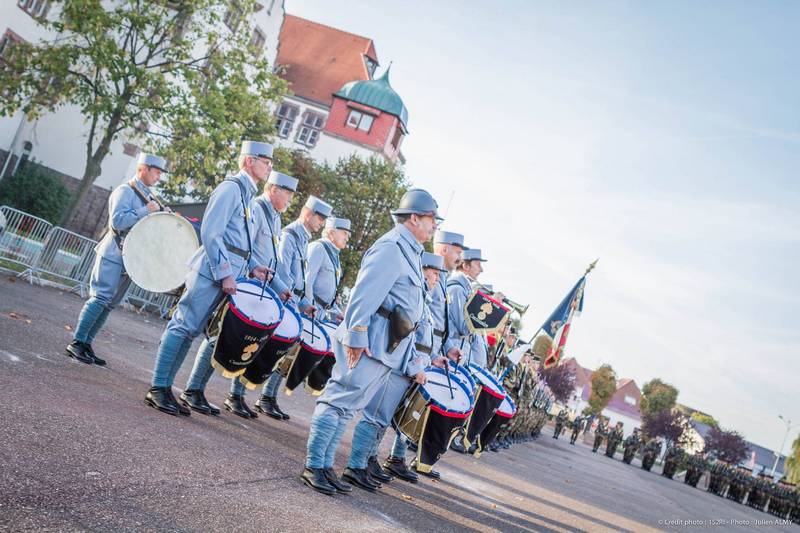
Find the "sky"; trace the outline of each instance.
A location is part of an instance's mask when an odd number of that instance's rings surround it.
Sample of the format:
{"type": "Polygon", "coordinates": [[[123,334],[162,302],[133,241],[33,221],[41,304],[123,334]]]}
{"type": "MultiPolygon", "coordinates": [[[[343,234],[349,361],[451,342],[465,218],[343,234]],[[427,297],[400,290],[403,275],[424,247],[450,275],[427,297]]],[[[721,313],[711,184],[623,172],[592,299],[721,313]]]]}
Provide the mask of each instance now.
{"type": "Polygon", "coordinates": [[[465,233],[468,246],[481,248],[489,261],[482,279],[514,300],[532,306],[524,318],[525,333],[532,336],[593,259],[601,259],[587,283],[584,313],[574,321],[566,351],[588,369],[610,363],[620,377],[634,378],[640,386],[656,376],[680,389],[679,402],[712,415],[724,426],[767,448],[778,449],[787,428],[777,415],[794,421],[784,452],[800,429],[800,286],[793,275],[800,256],[800,60],[795,32],[800,22],[800,3],[788,1],[579,1],[575,2],[497,1],[286,0],[286,12],[374,39],[382,69],[392,62],[390,80],[409,110],[409,134],[403,145],[408,179],[433,193],[446,215],[444,229],[465,233]]]}

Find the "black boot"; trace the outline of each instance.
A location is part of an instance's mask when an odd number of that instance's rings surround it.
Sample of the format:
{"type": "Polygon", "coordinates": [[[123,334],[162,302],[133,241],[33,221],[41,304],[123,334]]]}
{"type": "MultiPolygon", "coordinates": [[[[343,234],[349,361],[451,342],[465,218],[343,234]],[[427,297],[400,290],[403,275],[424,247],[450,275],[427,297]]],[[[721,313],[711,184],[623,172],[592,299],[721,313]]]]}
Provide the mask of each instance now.
{"type": "Polygon", "coordinates": [[[249,412],[244,404],[244,397],[241,395],[237,395],[229,394],[224,403],[225,409],[243,418],[247,419],[251,419],[249,412]]]}
{"type": "Polygon", "coordinates": [[[367,466],[367,470],[371,477],[382,483],[386,483],[390,482],[395,478],[390,474],[383,470],[378,461],[376,456],[372,456],[368,458],[367,466]]]}
{"type": "Polygon", "coordinates": [[[259,399],[255,406],[255,410],[267,415],[274,419],[279,420],[284,420],[281,412],[275,409],[275,398],[262,395],[259,399]]]}
{"type": "Polygon", "coordinates": [[[204,402],[203,391],[199,390],[193,390],[189,389],[182,392],[179,398],[181,403],[187,407],[205,415],[210,415],[212,410],[208,408],[208,402],[204,402]]]}
{"type": "Polygon", "coordinates": [[[171,390],[167,387],[151,387],[145,396],[144,403],[158,410],[171,415],[179,415],[179,408],[170,401],[171,395],[171,390]]]}
{"type": "Polygon", "coordinates": [[[242,401],[242,406],[243,408],[248,414],[251,419],[256,419],[258,418],[258,414],[253,410],[249,407],[245,401],[242,401]]]}
{"type": "Polygon", "coordinates": [[[467,451],[466,453],[472,455],[477,451],[477,443],[473,443],[467,451]]]}
{"type": "Polygon", "coordinates": [[[342,482],[332,468],[327,468],[323,470],[325,478],[330,485],[334,487],[337,493],[345,494],[352,492],[352,486],[347,483],[342,482]]]}
{"type": "Polygon", "coordinates": [[[66,347],[66,355],[79,361],[86,364],[93,364],[94,360],[86,347],[87,345],[79,341],[74,340],[66,347]]]}
{"type": "Polygon", "coordinates": [[[174,407],[178,409],[178,414],[184,416],[190,416],[191,414],[190,409],[184,406],[177,401],[173,394],[172,388],[169,386],[167,393],[170,401],[174,406],[174,407]]]}
{"type": "Polygon", "coordinates": [[[458,434],[452,441],[449,448],[460,453],[467,453],[467,451],[463,444],[463,436],[458,434]]]}
{"type": "Polygon", "coordinates": [[[353,469],[349,467],[343,471],[342,478],[351,484],[370,492],[376,492],[380,486],[373,481],[366,469],[353,469]]]}
{"type": "Polygon", "coordinates": [[[272,397],[272,401],[274,406],[275,411],[279,413],[283,420],[288,420],[290,419],[290,415],[283,411],[282,410],[279,405],[276,397],[272,397]]]}
{"type": "Polygon", "coordinates": [[[392,456],[389,456],[384,463],[383,467],[395,476],[405,481],[412,483],[418,483],[418,475],[407,467],[404,459],[392,456]]]}
{"type": "Polygon", "coordinates": [[[83,343],[86,350],[89,354],[92,359],[94,364],[98,366],[106,366],[107,362],[96,355],[91,345],[87,343],[83,343]]]}
{"type": "Polygon", "coordinates": [[[310,487],[316,491],[328,495],[334,495],[336,491],[335,487],[328,482],[325,476],[323,468],[306,468],[301,475],[301,479],[310,487]]]}

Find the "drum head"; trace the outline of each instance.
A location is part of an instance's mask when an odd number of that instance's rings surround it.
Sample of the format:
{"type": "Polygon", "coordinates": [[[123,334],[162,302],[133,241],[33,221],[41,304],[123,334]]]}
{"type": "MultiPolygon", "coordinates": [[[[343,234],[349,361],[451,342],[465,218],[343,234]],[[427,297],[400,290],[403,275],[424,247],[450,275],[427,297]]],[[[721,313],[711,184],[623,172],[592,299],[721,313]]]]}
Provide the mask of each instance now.
{"type": "Polygon", "coordinates": [[[302,346],[313,353],[320,354],[326,354],[330,352],[331,348],[331,341],[325,328],[317,321],[303,315],[301,315],[302,330],[300,336],[300,341],[302,346]]]}
{"type": "Polygon", "coordinates": [[[466,369],[460,365],[456,365],[454,362],[450,361],[448,362],[451,372],[456,374],[468,387],[473,394],[476,388],[476,384],[474,379],[466,369]]]}
{"type": "Polygon", "coordinates": [[[330,322],[321,322],[322,327],[325,329],[328,335],[331,345],[327,355],[333,356],[333,344],[335,337],[335,333],[339,326],[337,324],[330,322]]]}
{"type": "Polygon", "coordinates": [[[504,417],[509,418],[513,417],[515,414],[517,409],[515,404],[509,395],[507,394],[505,398],[501,403],[497,410],[497,414],[504,417]]]}
{"type": "Polygon", "coordinates": [[[155,212],[137,222],[124,239],[122,251],[123,262],[128,275],[135,284],[148,291],[159,293],[175,290],[182,285],[189,271],[188,262],[199,247],[199,243],[194,228],[190,222],[179,215],[163,212],[155,212]]]}
{"type": "Polygon", "coordinates": [[[273,328],[281,322],[284,314],[283,307],[279,301],[279,297],[268,287],[263,287],[263,294],[261,282],[253,279],[239,278],[237,282],[237,293],[228,297],[230,302],[240,317],[267,328],[273,328]]]}
{"type": "Polygon", "coordinates": [[[502,386],[492,374],[482,367],[472,363],[469,363],[469,368],[478,383],[479,382],[485,388],[489,389],[493,392],[495,396],[506,397],[506,392],[502,386]]]}
{"type": "Polygon", "coordinates": [[[300,315],[291,304],[285,304],[283,318],[281,322],[273,333],[273,338],[277,338],[291,344],[300,337],[301,325],[301,319],[300,315]]]}
{"type": "Polygon", "coordinates": [[[425,370],[427,383],[420,388],[424,397],[434,405],[440,409],[449,413],[456,414],[463,414],[468,412],[472,409],[473,399],[472,394],[467,385],[456,375],[450,372],[450,384],[449,388],[447,376],[444,370],[433,367],[425,370]]]}

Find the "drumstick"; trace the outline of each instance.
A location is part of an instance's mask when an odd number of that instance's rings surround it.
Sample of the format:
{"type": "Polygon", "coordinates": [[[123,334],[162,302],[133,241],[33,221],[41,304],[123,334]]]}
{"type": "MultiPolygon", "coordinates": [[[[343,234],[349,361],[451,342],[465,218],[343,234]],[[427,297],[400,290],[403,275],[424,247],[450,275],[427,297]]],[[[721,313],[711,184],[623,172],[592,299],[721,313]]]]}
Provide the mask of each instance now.
{"type": "Polygon", "coordinates": [[[454,399],[452,392],[452,390],[456,390],[455,389],[454,387],[433,381],[427,381],[426,384],[432,384],[440,387],[447,388],[451,390],[451,399],[454,399]]]}
{"type": "Polygon", "coordinates": [[[263,300],[264,293],[266,288],[266,281],[263,281],[262,284],[261,293],[259,297],[259,300],[263,300]]]}
{"type": "Polygon", "coordinates": [[[262,290],[261,294],[244,290],[243,289],[237,288],[237,293],[242,293],[252,295],[254,296],[265,297],[269,299],[273,299],[270,295],[266,295],[264,294],[266,285],[262,285],[262,290]]]}
{"type": "Polygon", "coordinates": [[[450,376],[449,366],[449,362],[447,361],[446,360],[444,367],[445,365],[445,372],[447,380],[448,386],[450,389],[451,400],[455,398],[454,397],[452,390],[452,386],[450,376]]]}

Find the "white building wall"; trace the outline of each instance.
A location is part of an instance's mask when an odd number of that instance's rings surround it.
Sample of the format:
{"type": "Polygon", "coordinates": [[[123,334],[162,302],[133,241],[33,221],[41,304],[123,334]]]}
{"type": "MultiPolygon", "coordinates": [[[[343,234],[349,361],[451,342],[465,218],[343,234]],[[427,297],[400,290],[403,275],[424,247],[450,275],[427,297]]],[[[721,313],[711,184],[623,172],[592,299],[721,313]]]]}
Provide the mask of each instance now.
{"type": "MultiPolygon", "coordinates": [[[[641,428],[642,423],[640,419],[606,408],[602,411],[602,415],[610,420],[610,426],[614,425],[619,421],[623,421],[623,433],[625,437],[630,436],[635,428],[641,428]]],[[[577,390],[578,397],[570,402],[569,407],[571,412],[580,414],[584,408],[588,406],[588,402],[584,401],[580,396],[583,390],[577,390]]]]}

